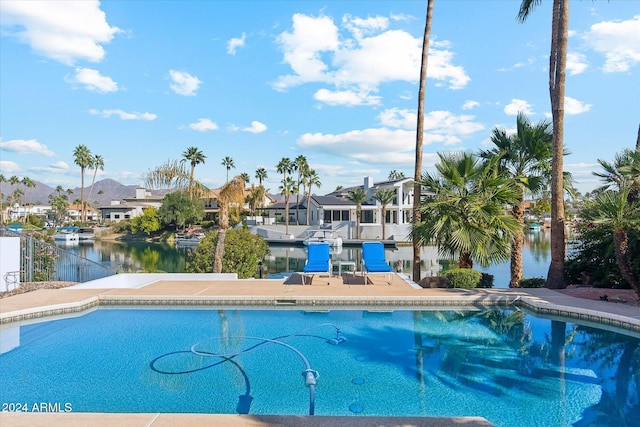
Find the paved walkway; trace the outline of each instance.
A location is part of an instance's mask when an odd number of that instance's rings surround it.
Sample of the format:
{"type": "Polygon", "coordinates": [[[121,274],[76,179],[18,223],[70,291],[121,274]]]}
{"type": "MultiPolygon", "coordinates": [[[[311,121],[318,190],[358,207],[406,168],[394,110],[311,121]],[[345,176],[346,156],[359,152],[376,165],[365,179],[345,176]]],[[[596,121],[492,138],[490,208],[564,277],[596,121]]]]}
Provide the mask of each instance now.
{"type": "MultiPolygon", "coordinates": [[[[394,274],[389,285],[386,275],[369,275],[372,284],[364,284],[364,278],[358,274],[345,274],[341,277],[316,275],[309,285],[303,285],[300,276],[295,274],[286,280],[211,280],[174,281],[169,274],[166,280],[158,280],[139,288],[81,288],[45,289],[0,299],[0,318],[3,323],[13,322],[15,318],[41,313],[48,315],[57,308],[78,306],[91,301],[107,305],[147,303],[190,303],[213,302],[220,304],[257,305],[261,304],[318,305],[338,306],[383,305],[406,309],[410,306],[446,307],[500,303],[517,303],[541,311],[547,316],[572,317],[571,321],[577,323],[596,323],[607,329],[621,329],[630,334],[640,337],[640,308],[617,303],[576,298],[548,289],[421,289],[404,276],[394,274]]],[[[464,427],[491,426],[485,419],[475,417],[439,418],[347,417],[264,416],[188,414],[95,414],[89,413],[37,414],[0,413],[0,425],[5,426],[128,426],[137,427],[185,425],[192,427],[216,425],[257,427],[270,426],[443,426],[454,425],[464,427]]]]}

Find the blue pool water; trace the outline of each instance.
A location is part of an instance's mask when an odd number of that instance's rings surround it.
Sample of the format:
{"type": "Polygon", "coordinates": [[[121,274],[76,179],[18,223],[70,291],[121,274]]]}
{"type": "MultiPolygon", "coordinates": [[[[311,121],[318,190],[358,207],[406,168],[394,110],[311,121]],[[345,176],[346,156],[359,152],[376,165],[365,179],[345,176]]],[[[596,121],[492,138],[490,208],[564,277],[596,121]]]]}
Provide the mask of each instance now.
{"type": "Polygon", "coordinates": [[[376,312],[345,310],[310,312],[292,310],[158,310],[100,309],[79,317],[0,329],[3,353],[0,357],[0,401],[5,409],[16,402],[28,406],[45,402],[56,408],[82,412],[126,412],[238,413],[308,415],[311,409],[315,415],[440,416],[482,416],[497,426],[629,426],[639,419],[638,387],[640,383],[640,339],[597,329],[533,317],[517,310],[455,311],[410,311],[376,312]],[[306,385],[309,371],[316,385],[306,385]]]}

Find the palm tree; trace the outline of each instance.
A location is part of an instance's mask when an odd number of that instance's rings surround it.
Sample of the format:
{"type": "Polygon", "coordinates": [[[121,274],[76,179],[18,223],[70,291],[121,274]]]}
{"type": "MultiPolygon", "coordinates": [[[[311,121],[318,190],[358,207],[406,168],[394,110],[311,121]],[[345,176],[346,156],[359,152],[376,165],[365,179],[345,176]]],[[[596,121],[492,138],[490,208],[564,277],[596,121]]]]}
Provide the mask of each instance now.
{"type": "Polygon", "coordinates": [[[265,188],[261,185],[256,186],[252,186],[251,190],[247,196],[245,201],[249,206],[252,215],[255,215],[256,207],[262,207],[265,195],[265,188]]]}
{"type": "Polygon", "coordinates": [[[381,212],[382,216],[381,220],[382,226],[382,240],[386,239],[386,229],[385,231],[386,221],[387,205],[392,203],[396,196],[395,191],[388,189],[379,189],[372,197],[381,204],[381,212]]]}
{"type": "Polygon", "coordinates": [[[268,178],[268,174],[266,169],[262,167],[261,167],[256,170],[255,178],[259,180],[259,185],[262,185],[264,180],[268,178]]]}
{"type": "Polygon", "coordinates": [[[366,191],[362,188],[357,188],[349,193],[346,198],[356,204],[356,239],[360,239],[360,228],[361,214],[362,204],[367,203],[368,199],[366,191]]]}
{"type": "Polygon", "coordinates": [[[297,172],[296,201],[296,224],[299,225],[299,203],[300,187],[302,179],[304,175],[309,168],[309,166],[306,157],[302,155],[298,155],[294,161],[294,168],[297,172]]]}
{"type": "Polygon", "coordinates": [[[2,184],[9,181],[7,181],[7,180],[3,174],[0,174],[0,208],[2,207],[3,199],[4,199],[4,195],[2,192],[2,184]]]}
{"type": "Polygon", "coordinates": [[[626,181],[618,191],[608,189],[599,194],[595,200],[593,208],[596,215],[593,222],[595,224],[606,224],[612,227],[616,264],[617,264],[622,276],[631,286],[640,299],[640,284],[631,267],[631,257],[636,255],[629,254],[629,229],[636,227],[640,224],[640,201],[635,201],[629,202],[629,193],[632,186],[630,182],[626,181]]]}
{"type": "Polygon", "coordinates": [[[191,181],[189,172],[185,169],[183,161],[173,160],[168,160],[167,162],[146,173],[145,180],[145,184],[147,188],[154,189],[167,188],[173,190],[180,191],[188,189],[190,185],[194,185],[194,190],[203,187],[197,180],[191,181]]]}
{"type": "Polygon", "coordinates": [[[512,240],[520,225],[512,215],[506,211],[505,206],[514,204],[519,193],[511,181],[500,176],[496,159],[483,163],[480,158],[468,153],[439,153],[440,162],[436,165],[437,175],[426,173],[420,183],[425,190],[425,195],[421,202],[421,223],[413,225],[412,236],[422,244],[435,244],[442,256],[458,257],[460,268],[473,268],[474,260],[486,268],[493,262],[502,262],[508,260],[512,240]]]}
{"type": "Polygon", "coordinates": [[[287,174],[291,173],[293,170],[293,165],[290,159],[284,156],[276,166],[277,173],[278,172],[283,174],[283,181],[287,179],[287,174]]]}
{"type": "Polygon", "coordinates": [[[512,214],[520,226],[514,238],[511,249],[510,278],[509,287],[519,287],[519,282],[523,277],[523,270],[522,251],[524,240],[524,193],[537,194],[545,187],[547,174],[551,167],[552,145],[552,135],[549,121],[542,121],[533,126],[523,113],[519,113],[517,117],[517,131],[515,135],[510,135],[503,129],[495,128],[492,133],[491,142],[496,146],[490,151],[481,151],[480,156],[486,159],[496,158],[499,162],[500,174],[514,183],[518,192],[518,197],[512,208],[512,214]]]}
{"type": "Polygon", "coordinates": [[[28,205],[32,207],[32,196],[33,192],[32,189],[36,187],[36,182],[28,177],[25,177],[22,179],[22,183],[25,187],[25,192],[29,194],[25,194],[25,210],[24,215],[25,223],[27,220],[27,208],[26,210],[27,201],[28,199],[28,205]]]}
{"type": "Polygon", "coordinates": [[[205,163],[206,156],[196,147],[192,147],[194,146],[188,148],[182,153],[183,161],[189,161],[190,165],[189,183],[188,192],[190,199],[193,199],[193,192],[194,174],[195,168],[198,164],[205,163]]]}
{"type": "Polygon", "coordinates": [[[250,182],[250,175],[248,173],[244,172],[239,175],[243,180],[246,183],[244,184],[249,184],[250,182]]]}
{"type": "MultiPolygon", "coordinates": [[[[564,154],[563,141],[564,112],[566,65],[568,41],[569,0],[553,0],[551,46],[549,70],[549,88],[552,113],[553,137],[552,177],[551,194],[551,261],[547,277],[547,287],[556,289],[565,287],[564,266],[566,256],[565,237],[565,225],[563,179],[563,158],[564,154]]],[[[536,5],[540,4],[543,0],[522,0],[517,17],[522,23],[526,20],[536,5]]]]}
{"type": "Polygon", "coordinates": [[[222,262],[227,229],[229,228],[229,211],[231,205],[242,205],[244,201],[244,180],[241,176],[237,176],[229,182],[228,182],[221,188],[218,199],[219,207],[219,224],[217,240],[214,256],[214,273],[222,273],[222,262]]]}
{"type": "MultiPolygon", "coordinates": [[[[420,224],[421,220],[421,213],[420,204],[422,193],[422,189],[420,183],[422,179],[422,166],[424,122],[424,109],[426,85],[427,73],[428,55],[432,22],[434,0],[427,0],[427,7],[424,33],[423,38],[420,76],[418,100],[416,142],[414,182],[414,197],[412,219],[414,227],[420,224]]],[[[414,234],[413,241],[413,265],[412,278],[417,283],[421,280],[420,259],[421,245],[419,237],[414,234]]]]}
{"type": "Polygon", "coordinates": [[[10,210],[13,206],[14,202],[14,196],[13,191],[15,191],[14,186],[15,186],[21,182],[21,181],[18,177],[14,175],[9,178],[8,182],[10,183],[11,187],[11,194],[9,197],[9,206],[10,210]]]}
{"type": "Polygon", "coordinates": [[[229,172],[231,168],[235,169],[235,165],[233,160],[231,157],[227,156],[226,157],[222,159],[222,165],[225,166],[226,170],[226,182],[230,181],[229,180],[229,172]]]}
{"type": "Polygon", "coordinates": [[[640,150],[634,151],[628,149],[616,154],[612,163],[607,162],[599,159],[598,162],[604,171],[602,172],[592,172],[604,181],[604,185],[597,189],[596,191],[600,192],[608,189],[614,187],[619,189],[623,187],[628,180],[630,185],[629,194],[629,202],[639,199],[640,187],[640,150]]]}
{"type": "Polygon", "coordinates": [[[309,225],[310,221],[309,219],[310,213],[310,201],[312,193],[312,189],[315,185],[315,187],[320,188],[321,184],[319,176],[314,169],[307,169],[303,178],[303,186],[308,190],[306,191],[307,197],[307,204],[306,221],[306,225],[309,225]]]}
{"type": "Polygon", "coordinates": [[[84,197],[84,179],[85,169],[93,164],[94,159],[89,149],[83,144],[77,146],[74,150],[73,154],[74,158],[74,163],[81,168],[81,194],[80,201],[81,209],[80,218],[81,222],[85,222],[84,197]]]}
{"type": "Polygon", "coordinates": [[[391,170],[388,176],[389,181],[390,180],[393,180],[405,178],[405,176],[403,172],[400,172],[396,170],[391,170]]]}
{"type": "Polygon", "coordinates": [[[289,232],[288,230],[289,222],[289,203],[290,195],[296,191],[296,183],[291,177],[287,177],[282,180],[280,187],[279,187],[281,194],[285,196],[285,232],[288,236],[289,232]]]}
{"type": "Polygon", "coordinates": [[[87,199],[91,201],[91,196],[96,177],[98,169],[99,169],[104,172],[104,160],[102,156],[100,155],[95,155],[93,158],[93,162],[91,166],[90,167],[95,170],[94,171],[92,181],[87,199]]]}

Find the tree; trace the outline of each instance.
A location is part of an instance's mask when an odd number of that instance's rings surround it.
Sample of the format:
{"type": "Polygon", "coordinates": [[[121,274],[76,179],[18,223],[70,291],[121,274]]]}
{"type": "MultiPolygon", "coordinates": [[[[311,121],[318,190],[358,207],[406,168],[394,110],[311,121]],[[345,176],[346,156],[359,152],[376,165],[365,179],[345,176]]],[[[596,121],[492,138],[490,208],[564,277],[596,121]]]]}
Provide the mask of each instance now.
{"type": "MultiPolygon", "coordinates": [[[[262,237],[251,233],[246,227],[239,229],[229,229],[226,233],[226,248],[223,255],[221,272],[235,272],[240,279],[256,278],[260,263],[269,252],[268,244],[262,237]]],[[[208,232],[188,258],[186,265],[186,271],[192,273],[206,273],[214,271],[214,260],[220,232],[208,232]]]]}
{"type": "Polygon", "coordinates": [[[356,204],[356,239],[360,239],[360,231],[361,213],[362,205],[368,201],[368,198],[366,192],[363,188],[357,188],[349,193],[346,198],[356,204]]]}
{"type": "Polygon", "coordinates": [[[162,225],[158,211],[155,207],[151,207],[147,208],[144,208],[142,215],[137,216],[131,219],[131,229],[132,233],[144,232],[148,235],[161,229],[162,225]]]}
{"type": "Polygon", "coordinates": [[[393,180],[405,178],[405,176],[403,172],[400,172],[396,170],[393,170],[389,173],[388,178],[389,180],[393,180]]]}
{"type": "Polygon", "coordinates": [[[607,224],[611,226],[613,230],[613,238],[615,253],[615,259],[623,279],[632,287],[640,299],[640,283],[637,276],[634,274],[630,264],[631,253],[629,251],[629,230],[637,228],[640,223],[640,201],[634,201],[629,204],[628,200],[630,185],[626,184],[618,191],[610,190],[606,190],[598,195],[594,202],[593,208],[595,213],[593,221],[594,225],[603,224],[607,224]]]}
{"type": "Polygon", "coordinates": [[[25,187],[25,204],[24,202],[25,208],[24,212],[25,224],[27,220],[27,212],[26,205],[32,206],[32,196],[33,192],[32,189],[36,187],[36,182],[28,177],[24,177],[22,180],[22,183],[25,187]]]}
{"type": "Polygon", "coordinates": [[[97,173],[98,169],[99,169],[104,172],[104,160],[102,156],[100,155],[96,155],[94,156],[93,157],[93,161],[90,167],[95,170],[94,171],[92,181],[87,199],[87,200],[91,201],[91,196],[97,173]]]}
{"type": "Polygon", "coordinates": [[[252,215],[255,215],[256,210],[258,207],[262,207],[264,199],[266,193],[264,188],[261,184],[257,186],[252,186],[251,190],[247,196],[245,201],[249,206],[252,215]]]}
{"type": "Polygon", "coordinates": [[[494,262],[508,261],[513,237],[520,226],[514,217],[506,211],[505,206],[514,204],[517,199],[518,193],[511,180],[501,177],[495,160],[484,162],[477,156],[467,153],[438,153],[440,160],[436,166],[437,174],[426,173],[420,183],[426,193],[421,202],[421,223],[413,225],[412,236],[422,244],[435,244],[442,256],[458,257],[460,268],[473,268],[474,261],[485,267],[494,262]]]}
{"type": "Polygon", "coordinates": [[[300,186],[304,175],[309,168],[309,166],[306,157],[302,155],[298,155],[294,161],[294,169],[297,170],[296,195],[296,225],[299,225],[299,204],[300,186]]]}
{"type": "Polygon", "coordinates": [[[188,148],[182,153],[183,161],[189,161],[190,165],[189,183],[188,192],[190,198],[193,199],[194,191],[193,192],[194,182],[194,174],[195,168],[198,164],[205,163],[206,156],[197,148],[192,146],[188,148]]]}
{"type": "Polygon", "coordinates": [[[243,180],[246,183],[244,184],[249,184],[250,182],[250,175],[248,173],[244,172],[240,174],[240,176],[243,180]]]}
{"type": "Polygon", "coordinates": [[[222,272],[222,261],[225,249],[226,232],[229,227],[229,212],[232,204],[236,206],[242,206],[244,199],[244,181],[241,176],[237,176],[229,182],[228,182],[221,188],[218,199],[219,207],[219,224],[214,257],[214,273],[218,273],[222,272]]]}
{"type": "Polygon", "coordinates": [[[1,208],[3,203],[4,195],[2,191],[2,184],[6,182],[7,182],[7,180],[3,174],[0,174],[0,208],[1,208]]]}
{"type": "Polygon", "coordinates": [[[18,177],[14,175],[9,178],[8,182],[10,183],[11,187],[11,193],[9,197],[9,206],[10,210],[13,206],[14,202],[14,194],[15,190],[14,186],[15,186],[21,182],[21,181],[18,177]]]}
{"type": "Polygon", "coordinates": [[[56,189],[56,195],[49,195],[49,202],[52,208],[52,219],[54,227],[58,225],[63,223],[65,218],[67,214],[68,206],[68,197],[65,193],[62,186],[58,185],[56,189]]]}
{"type": "Polygon", "coordinates": [[[396,196],[396,192],[389,189],[379,189],[372,197],[381,204],[381,212],[382,216],[381,220],[382,226],[382,239],[384,240],[386,237],[386,231],[385,227],[386,225],[386,221],[387,205],[393,202],[396,196]]]}
{"type": "Polygon", "coordinates": [[[256,170],[255,178],[259,180],[259,185],[262,185],[264,180],[268,178],[268,174],[265,168],[261,167],[256,170]]]}
{"type": "Polygon", "coordinates": [[[222,159],[222,165],[225,166],[226,170],[226,182],[229,182],[229,172],[231,168],[235,169],[235,165],[233,160],[231,157],[227,156],[226,157],[222,159]]]}
{"type": "Polygon", "coordinates": [[[280,187],[279,187],[281,194],[285,196],[285,232],[288,236],[289,232],[288,225],[289,227],[289,205],[290,195],[296,191],[296,183],[291,177],[287,177],[282,180],[280,187]]]}
{"type": "Polygon", "coordinates": [[[303,187],[306,188],[307,200],[306,225],[309,225],[310,221],[309,217],[310,215],[310,201],[312,193],[312,189],[315,185],[315,187],[320,188],[321,184],[319,176],[315,170],[311,169],[307,169],[303,178],[303,187]]]}
{"type": "Polygon", "coordinates": [[[492,133],[491,140],[495,147],[487,151],[481,151],[480,156],[486,159],[494,158],[498,160],[501,176],[510,179],[518,190],[518,196],[512,208],[512,214],[520,226],[514,237],[511,249],[510,278],[509,287],[519,287],[519,282],[523,277],[523,269],[522,252],[524,240],[524,193],[536,194],[545,188],[547,174],[551,167],[552,143],[552,135],[549,121],[542,121],[535,125],[530,122],[523,113],[519,113],[517,117],[515,135],[509,135],[505,129],[495,128],[492,133]]]}
{"type": "MultiPolygon", "coordinates": [[[[555,289],[564,288],[566,284],[564,273],[564,264],[566,256],[565,237],[564,199],[563,184],[564,177],[563,170],[563,158],[564,154],[563,141],[566,64],[568,40],[569,0],[553,0],[551,46],[549,72],[549,88],[552,114],[553,140],[551,200],[551,261],[547,277],[547,287],[555,289]]],[[[533,8],[543,0],[522,0],[519,11],[517,16],[520,22],[524,22],[532,12],[533,8]]]]}
{"type": "Polygon", "coordinates": [[[158,210],[158,214],[163,224],[168,225],[173,225],[176,229],[181,228],[185,229],[186,225],[201,221],[204,216],[204,206],[201,200],[197,199],[193,200],[186,191],[175,191],[164,196],[161,207],[158,210]]]}
{"type": "MultiPolygon", "coordinates": [[[[434,0],[427,0],[427,7],[422,49],[417,116],[416,145],[414,179],[414,197],[412,219],[414,226],[419,225],[421,221],[421,214],[420,203],[422,195],[422,189],[420,185],[422,178],[422,164],[424,129],[424,109],[426,86],[428,57],[433,11],[434,0]]],[[[414,282],[418,283],[421,279],[420,264],[420,258],[421,246],[419,237],[414,235],[412,243],[413,245],[413,269],[412,273],[414,282]]]]}
{"type": "Polygon", "coordinates": [[[282,173],[283,175],[283,181],[285,181],[287,177],[287,174],[291,173],[293,169],[293,165],[290,159],[285,157],[283,157],[277,165],[276,168],[277,172],[282,173]]]}
{"type": "Polygon", "coordinates": [[[82,144],[77,146],[74,150],[73,154],[74,158],[74,163],[80,167],[81,171],[81,195],[80,199],[81,211],[81,222],[85,222],[84,195],[84,181],[85,169],[93,164],[94,160],[92,155],[89,149],[84,145],[82,144]]]}

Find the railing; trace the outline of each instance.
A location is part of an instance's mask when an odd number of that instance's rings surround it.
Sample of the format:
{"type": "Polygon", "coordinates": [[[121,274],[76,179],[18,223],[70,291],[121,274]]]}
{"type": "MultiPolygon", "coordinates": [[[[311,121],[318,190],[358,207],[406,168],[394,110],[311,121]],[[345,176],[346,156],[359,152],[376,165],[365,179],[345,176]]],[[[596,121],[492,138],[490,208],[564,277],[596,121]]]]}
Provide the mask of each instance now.
{"type": "Polygon", "coordinates": [[[78,282],[82,283],[115,274],[115,269],[110,266],[106,266],[87,259],[30,236],[1,227],[0,236],[20,238],[20,262],[21,282],[58,281],[78,282]]]}

